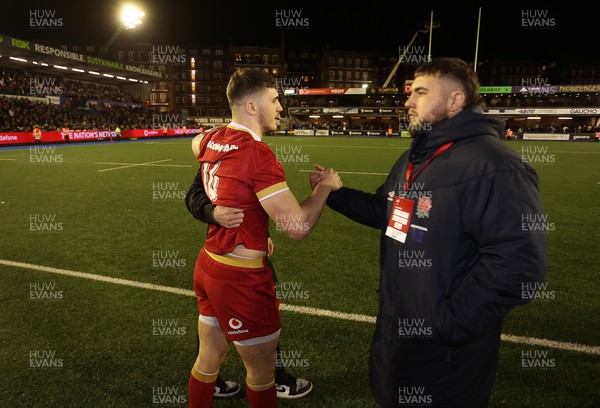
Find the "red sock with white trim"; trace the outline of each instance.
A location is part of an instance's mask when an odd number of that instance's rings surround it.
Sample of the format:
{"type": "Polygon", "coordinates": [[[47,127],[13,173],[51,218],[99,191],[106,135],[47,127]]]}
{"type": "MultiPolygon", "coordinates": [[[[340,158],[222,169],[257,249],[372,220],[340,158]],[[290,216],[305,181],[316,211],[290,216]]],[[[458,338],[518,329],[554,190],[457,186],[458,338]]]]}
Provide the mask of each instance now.
{"type": "Polygon", "coordinates": [[[193,367],[189,379],[188,385],[190,408],[210,408],[212,403],[216,382],[218,375],[218,371],[213,374],[207,374],[198,371],[193,367]]]}
{"type": "Polygon", "coordinates": [[[265,385],[261,385],[255,386],[247,383],[246,392],[248,401],[251,408],[277,408],[277,397],[274,378],[271,382],[265,385]]]}

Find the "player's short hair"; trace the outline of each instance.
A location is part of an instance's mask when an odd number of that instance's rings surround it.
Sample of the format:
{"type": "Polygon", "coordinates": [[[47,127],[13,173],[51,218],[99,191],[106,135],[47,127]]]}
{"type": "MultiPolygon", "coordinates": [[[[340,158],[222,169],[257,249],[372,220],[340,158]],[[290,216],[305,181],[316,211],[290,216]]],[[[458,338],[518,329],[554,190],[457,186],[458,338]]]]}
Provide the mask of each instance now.
{"type": "Polygon", "coordinates": [[[229,102],[230,107],[245,97],[254,94],[263,90],[266,88],[276,88],[276,82],[274,77],[261,69],[255,68],[245,68],[235,71],[232,75],[227,86],[226,94],[229,102]]]}
{"type": "Polygon", "coordinates": [[[483,106],[484,102],[480,94],[480,86],[478,77],[475,71],[465,61],[458,58],[435,58],[428,63],[418,66],[414,73],[414,77],[423,76],[436,76],[454,81],[463,87],[465,94],[465,108],[475,105],[483,106]]]}

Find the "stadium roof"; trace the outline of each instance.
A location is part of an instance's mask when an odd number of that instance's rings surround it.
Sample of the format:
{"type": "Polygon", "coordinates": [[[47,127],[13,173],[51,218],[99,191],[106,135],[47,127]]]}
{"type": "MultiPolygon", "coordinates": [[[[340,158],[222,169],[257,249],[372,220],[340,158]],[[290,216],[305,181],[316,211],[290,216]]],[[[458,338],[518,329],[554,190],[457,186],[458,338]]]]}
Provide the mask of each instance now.
{"type": "Polygon", "coordinates": [[[30,72],[42,75],[55,75],[75,80],[90,81],[113,85],[122,85],[126,83],[144,83],[165,80],[167,76],[157,71],[140,68],[134,65],[118,62],[65,50],[61,48],[44,45],[0,34],[0,66],[12,69],[25,69],[30,72]]]}

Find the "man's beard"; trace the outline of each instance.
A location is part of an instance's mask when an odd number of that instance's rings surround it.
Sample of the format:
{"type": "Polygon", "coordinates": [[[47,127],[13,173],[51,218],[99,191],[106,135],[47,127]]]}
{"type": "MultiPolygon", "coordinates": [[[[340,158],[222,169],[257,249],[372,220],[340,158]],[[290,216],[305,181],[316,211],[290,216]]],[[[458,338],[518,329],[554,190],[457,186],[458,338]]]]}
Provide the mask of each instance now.
{"type": "Polygon", "coordinates": [[[428,113],[421,118],[417,124],[409,123],[408,130],[412,137],[415,137],[419,135],[426,134],[432,131],[435,126],[449,118],[448,117],[448,111],[444,104],[442,102],[436,106],[428,113]]]}

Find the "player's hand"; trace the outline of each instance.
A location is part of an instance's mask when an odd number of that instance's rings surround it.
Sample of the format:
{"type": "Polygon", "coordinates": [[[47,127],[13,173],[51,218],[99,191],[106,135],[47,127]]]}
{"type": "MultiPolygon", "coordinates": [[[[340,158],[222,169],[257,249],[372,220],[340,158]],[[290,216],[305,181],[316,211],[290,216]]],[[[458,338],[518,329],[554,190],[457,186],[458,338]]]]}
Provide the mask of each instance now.
{"type": "Polygon", "coordinates": [[[324,177],[323,172],[325,169],[324,167],[317,164],[315,166],[316,171],[311,171],[309,174],[309,178],[311,189],[312,191],[315,187],[323,178],[324,177]]]}
{"type": "Polygon", "coordinates": [[[269,238],[268,236],[267,241],[268,246],[267,249],[267,256],[270,257],[271,257],[274,251],[274,244],[270,236],[269,238]]]}
{"type": "Polygon", "coordinates": [[[242,222],[244,217],[243,210],[240,209],[222,206],[216,206],[213,210],[212,215],[215,221],[221,226],[227,228],[236,228],[240,226],[242,222]]]}
{"type": "Polygon", "coordinates": [[[317,164],[315,167],[321,175],[311,177],[311,185],[313,179],[321,179],[314,184],[321,184],[331,189],[331,191],[335,191],[341,188],[343,184],[339,176],[338,172],[330,168],[325,169],[325,168],[317,164]]]}

